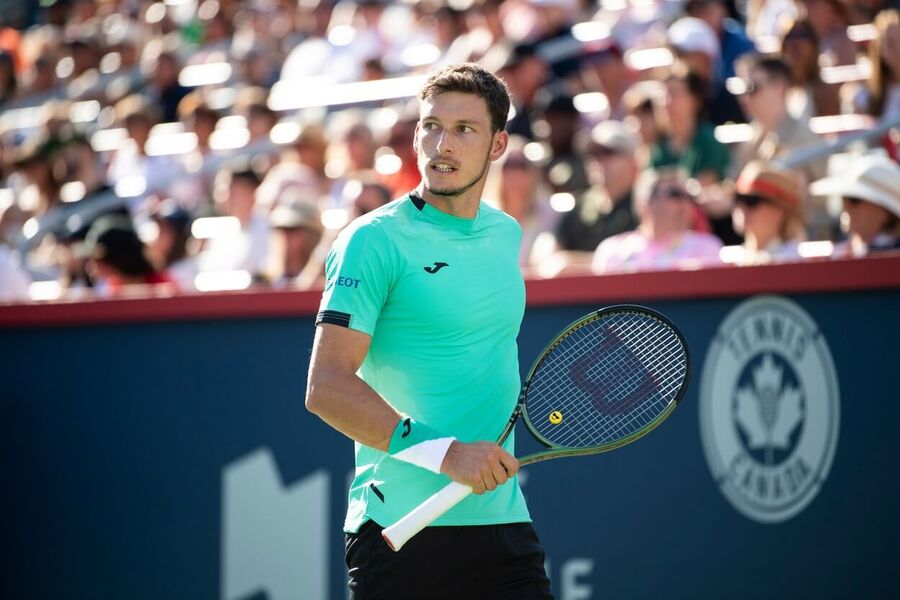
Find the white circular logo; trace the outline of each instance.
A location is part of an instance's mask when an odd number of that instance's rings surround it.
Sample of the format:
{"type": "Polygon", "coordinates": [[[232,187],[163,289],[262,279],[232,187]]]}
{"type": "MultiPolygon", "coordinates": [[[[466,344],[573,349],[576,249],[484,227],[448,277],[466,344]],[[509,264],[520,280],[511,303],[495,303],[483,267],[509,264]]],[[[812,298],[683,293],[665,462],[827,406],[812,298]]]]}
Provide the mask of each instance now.
{"type": "Polygon", "coordinates": [[[751,519],[765,523],[777,523],[795,516],[812,501],[828,474],[837,444],[839,424],[839,394],[835,368],[826,341],[809,315],[795,303],[782,297],[760,296],[743,302],[732,311],[721,325],[709,348],[702,374],[699,411],[701,436],[707,461],[715,480],[726,497],[737,510],[751,519]]]}

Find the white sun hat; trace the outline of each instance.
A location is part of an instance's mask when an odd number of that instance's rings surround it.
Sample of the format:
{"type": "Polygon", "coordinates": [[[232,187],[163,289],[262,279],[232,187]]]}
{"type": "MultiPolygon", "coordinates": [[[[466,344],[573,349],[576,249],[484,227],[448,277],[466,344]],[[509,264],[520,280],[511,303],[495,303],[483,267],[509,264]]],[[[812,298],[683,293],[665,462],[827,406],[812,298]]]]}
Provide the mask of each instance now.
{"type": "Polygon", "coordinates": [[[720,54],[720,42],[714,30],[705,22],[698,18],[692,17],[683,17],[674,22],[668,29],[667,34],[669,43],[678,50],[686,52],[701,52],[709,56],[712,60],[716,60],[720,54]]]}
{"type": "Polygon", "coordinates": [[[814,195],[834,195],[861,199],[882,207],[900,218],[900,164],[882,154],[868,154],[850,161],[846,168],[834,175],[814,182],[810,185],[810,193],[814,195]]]}

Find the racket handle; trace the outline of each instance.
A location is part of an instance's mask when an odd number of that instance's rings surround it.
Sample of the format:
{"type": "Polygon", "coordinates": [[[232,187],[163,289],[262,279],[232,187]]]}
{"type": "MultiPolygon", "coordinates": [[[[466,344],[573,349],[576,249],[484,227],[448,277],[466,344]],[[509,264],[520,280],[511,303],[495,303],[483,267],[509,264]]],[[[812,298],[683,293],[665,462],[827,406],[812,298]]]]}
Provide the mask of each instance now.
{"type": "Polygon", "coordinates": [[[419,532],[457,504],[472,492],[471,488],[459,482],[453,481],[426,500],[395,523],[382,531],[382,536],[390,548],[395,551],[399,551],[404,544],[419,532]]]}

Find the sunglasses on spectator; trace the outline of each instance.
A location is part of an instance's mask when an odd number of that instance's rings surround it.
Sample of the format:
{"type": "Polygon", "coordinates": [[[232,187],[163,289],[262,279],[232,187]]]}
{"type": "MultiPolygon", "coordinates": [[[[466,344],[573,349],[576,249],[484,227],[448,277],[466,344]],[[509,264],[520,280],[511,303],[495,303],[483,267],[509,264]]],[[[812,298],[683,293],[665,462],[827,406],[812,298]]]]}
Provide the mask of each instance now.
{"type": "Polygon", "coordinates": [[[688,200],[692,199],[691,194],[687,192],[684,188],[676,186],[670,186],[668,187],[660,187],[653,196],[660,197],[670,198],[678,200],[688,200]]]}
{"type": "Polygon", "coordinates": [[[620,153],[605,146],[593,146],[588,150],[588,154],[592,157],[600,159],[611,157],[620,153]]]}
{"type": "Polygon", "coordinates": [[[768,203],[767,199],[755,194],[735,194],[735,203],[751,209],[763,203],[768,203]]]}
{"type": "Polygon", "coordinates": [[[843,201],[849,205],[854,207],[859,205],[861,203],[866,202],[866,200],[860,198],[854,197],[843,197],[843,201]]]}
{"type": "Polygon", "coordinates": [[[769,85],[768,82],[760,81],[748,78],[734,77],[726,79],[726,89],[734,95],[754,95],[769,85]]]}

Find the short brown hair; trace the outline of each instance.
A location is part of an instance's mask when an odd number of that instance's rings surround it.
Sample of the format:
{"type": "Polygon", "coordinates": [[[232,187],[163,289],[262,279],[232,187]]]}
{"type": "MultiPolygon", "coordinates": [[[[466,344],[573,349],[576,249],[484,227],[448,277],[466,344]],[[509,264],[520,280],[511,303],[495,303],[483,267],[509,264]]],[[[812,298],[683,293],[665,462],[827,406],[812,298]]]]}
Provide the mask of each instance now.
{"type": "Polygon", "coordinates": [[[420,101],[448,92],[459,92],[473,94],[485,100],[491,119],[492,132],[501,131],[505,129],[510,107],[510,101],[509,92],[505,82],[481,66],[474,63],[465,63],[461,64],[449,65],[430,76],[421,90],[418,97],[420,101]]]}

